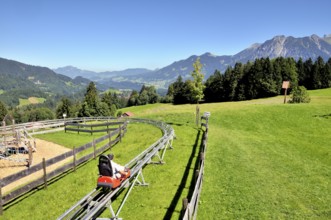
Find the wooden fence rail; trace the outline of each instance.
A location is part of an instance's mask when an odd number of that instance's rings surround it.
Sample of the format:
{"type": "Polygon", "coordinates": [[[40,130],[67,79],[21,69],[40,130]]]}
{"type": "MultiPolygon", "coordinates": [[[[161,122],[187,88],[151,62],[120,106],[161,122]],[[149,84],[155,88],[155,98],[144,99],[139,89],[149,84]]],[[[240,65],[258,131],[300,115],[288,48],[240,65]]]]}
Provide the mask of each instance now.
{"type": "Polygon", "coordinates": [[[66,122],[64,125],[65,129],[64,127],[65,132],[70,131],[82,132],[91,133],[91,135],[95,132],[107,132],[117,130],[117,128],[112,127],[116,125],[120,126],[123,123],[121,122],[112,122],[93,124],[84,124],[80,123],[66,122]],[[100,129],[92,129],[97,127],[106,127],[108,128],[100,129]],[[83,129],[86,128],[86,127],[91,129],[83,129]],[[68,127],[69,126],[71,127],[68,127]]]}
{"type": "MultiPolygon", "coordinates": [[[[127,122],[121,122],[121,126],[120,126],[114,131],[107,134],[84,145],[50,159],[47,160],[42,163],[37,164],[23,171],[6,177],[0,180],[0,214],[2,213],[3,207],[7,203],[41,185],[47,186],[47,182],[55,177],[60,175],[69,170],[73,169],[75,170],[78,165],[84,163],[100,154],[110,148],[121,140],[121,138],[125,135],[126,131],[127,122]],[[41,170],[44,170],[44,176],[33,181],[28,184],[17,189],[3,196],[2,188],[20,179],[41,170]],[[52,171],[47,173],[47,167],[71,157],[73,157],[73,161],[52,171]],[[93,152],[76,159],[78,153],[90,148],[93,148],[93,152]],[[100,147],[96,148],[95,145],[107,139],[109,140],[107,143],[100,147]],[[114,140],[111,138],[115,136],[114,140]]],[[[115,123],[119,126],[119,121],[115,123]]]]}
{"type": "Polygon", "coordinates": [[[203,116],[200,118],[205,120],[205,123],[201,123],[201,126],[205,127],[205,131],[203,135],[202,142],[202,146],[200,150],[199,161],[199,168],[196,172],[196,178],[194,190],[192,195],[190,199],[186,198],[183,198],[182,212],[183,220],[191,220],[191,219],[195,220],[197,216],[198,207],[202,186],[204,171],[205,158],[205,154],[207,146],[208,136],[208,121],[210,116],[210,112],[205,112],[203,116]]]}
{"type": "Polygon", "coordinates": [[[29,122],[20,124],[10,125],[9,125],[5,127],[1,126],[0,128],[0,132],[10,131],[11,130],[16,129],[21,130],[25,130],[29,131],[30,134],[34,134],[46,132],[49,131],[45,129],[52,129],[54,130],[61,127],[62,131],[65,123],[79,123],[93,121],[116,121],[117,119],[113,117],[83,117],[79,118],[75,118],[59,119],[49,120],[34,122],[29,122]],[[39,132],[38,130],[43,130],[43,132],[39,132]]]}

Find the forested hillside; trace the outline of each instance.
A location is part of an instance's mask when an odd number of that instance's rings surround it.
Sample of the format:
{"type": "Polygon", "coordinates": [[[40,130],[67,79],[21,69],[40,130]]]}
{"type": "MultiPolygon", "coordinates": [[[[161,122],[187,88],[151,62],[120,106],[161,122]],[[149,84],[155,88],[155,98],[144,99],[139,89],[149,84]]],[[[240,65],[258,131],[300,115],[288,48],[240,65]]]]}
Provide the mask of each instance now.
{"type": "Polygon", "coordinates": [[[11,106],[17,106],[19,103],[19,98],[27,98],[32,96],[50,99],[57,96],[66,95],[70,96],[83,90],[89,82],[88,80],[72,80],[71,78],[54,72],[48,68],[24,64],[19,62],[0,58],[0,89],[2,92],[0,99],[8,105],[11,106]]]}
{"type": "MultiPolygon", "coordinates": [[[[300,58],[297,62],[292,58],[286,58],[280,57],[275,59],[263,58],[256,59],[254,62],[247,62],[246,64],[236,63],[234,67],[228,67],[223,75],[218,69],[206,80],[204,92],[204,102],[239,101],[276,96],[284,93],[282,86],[282,81],[290,81],[290,89],[302,86],[310,90],[328,88],[331,86],[331,58],[326,62],[319,56],[315,62],[310,59],[304,61],[300,58]]],[[[188,80],[184,82],[182,77],[178,77],[177,81],[170,85],[168,91],[168,100],[172,100],[174,104],[193,103],[195,101],[192,95],[192,81],[188,80]]]]}

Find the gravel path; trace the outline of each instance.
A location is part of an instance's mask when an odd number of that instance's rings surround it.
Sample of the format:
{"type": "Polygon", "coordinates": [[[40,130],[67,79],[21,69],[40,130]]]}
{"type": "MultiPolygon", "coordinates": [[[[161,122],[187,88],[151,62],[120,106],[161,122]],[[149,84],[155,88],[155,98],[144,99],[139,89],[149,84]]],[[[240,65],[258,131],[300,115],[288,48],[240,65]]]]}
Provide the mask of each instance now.
{"type": "MultiPolygon", "coordinates": [[[[43,158],[48,159],[52,158],[56,156],[71,150],[60,145],[50,142],[38,139],[34,139],[36,140],[36,147],[37,151],[33,153],[33,161],[32,165],[38,164],[38,163],[42,162],[43,158]]],[[[0,160],[0,179],[10,175],[14,173],[22,171],[28,169],[24,163],[16,163],[5,160],[0,160]]],[[[10,184],[3,188],[2,189],[2,193],[5,194],[20,185],[24,185],[26,183],[36,179],[44,174],[42,170],[10,184]]],[[[69,157],[68,159],[59,163],[53,165],[49,167],[47,167],[47,171],[52,171],[71,159],[69,157]]],[[[28,154],[21,156],[20,154],[20,158],[24,157],[28,158],[28,154]]]]}

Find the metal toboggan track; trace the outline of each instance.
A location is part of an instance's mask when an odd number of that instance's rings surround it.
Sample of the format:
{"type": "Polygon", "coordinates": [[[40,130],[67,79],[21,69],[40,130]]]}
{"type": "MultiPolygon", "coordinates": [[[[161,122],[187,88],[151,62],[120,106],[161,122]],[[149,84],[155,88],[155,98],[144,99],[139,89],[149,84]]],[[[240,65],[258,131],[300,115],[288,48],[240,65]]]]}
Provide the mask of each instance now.
{"type": "Polygon", "coordinates": [[[69,219],[80,219],[84,220],[89,219],[120,219],[119,214],[127,199],[133,187],[137,185],[145,186],[148,185],[145,181],[142,173],[143,167],[150,163],[155,163],[162,164],[165,153],[168,148],[172,148],[172,143],[175,136],[174,131],[172,127],[162,122],[157,122],[149,120],[139,119],[131,119],[132,121],[152,124],[160,128],[163,132],[163,136],[157,141],[137,156],[127,164],[125,166],[131,168],[131,176],[122,182],[122,184],[117,188],[112,190],[108,190],[101,188],[95,188],[59,217],[58,220],[69,219]],[[116,198],[125,188],[129,188],[119,207],[115,213],[115,211],[112,206],[112,198],[116,198]],[[97,218],[108,206],[111,216],[110,218],[97,218]],[[159,161],[152,161],[155,157],[159,161]]]}

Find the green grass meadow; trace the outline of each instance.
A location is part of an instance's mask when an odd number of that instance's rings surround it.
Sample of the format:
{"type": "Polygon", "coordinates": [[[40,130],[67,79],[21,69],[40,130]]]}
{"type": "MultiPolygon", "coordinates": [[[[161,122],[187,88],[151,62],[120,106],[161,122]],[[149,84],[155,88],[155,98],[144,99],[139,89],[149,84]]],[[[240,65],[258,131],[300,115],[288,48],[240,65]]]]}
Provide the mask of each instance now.
{"type": "MultiPolygon", "coordinates": [[[[311,104],[283,104],[283,96],[271,98],[240,102],[232,102],[205,104],[200,104],[200,112],[211,112],[207,150],[205,158],[205,168],[203,186],[199,204],[198,219],[331,219],[331,89],[310,91],[311,104]]],[[[154,104],[134,107],[120,110],[133,112],[135,117],[161,120],[171,125],[175,129],[176,137],[173,143],[174,149],[166,151],[164,165],[148,165],[143,170],[144,178],[150,185],[146,187],[134,187],[128,200],[120,214],[124,219],[180,219],[181,213],[182,199],[190,195],[192,182],[203,131],[195,125],[195,105],[154,104]]],[[[50,184],[47,190],[42,189],[33,191],[30,195],[7,206],[1,219],[55,219],[95,187],[97,175],[97,161],[93,160],[78,168],[76,172],[69,173],[50,184]]],[[[111,150],[115,155],[115,161],[124,164],[161,137],[161,131],[151,125],[131,123],[128,127],[128,132],[122,141],[111,150]]],[[[71,148],[89,139],[90,135],[85,137],[74,134],[67,134],[60,133],[43,137],[71,148]]],[[[125,191],[113,204],[114,209],[119,205],[119,201],[124,195],[125,191]]],[[[105,210],[101,217],[110,217],[109,210],[105,210]]]]}
{"type": "Polygon", "coordinates": [[[45,98],[31,97],[28,99],[19,98],[19,106],[23,106],[27,105],[32,104],[44,103],[46,100],[45,98]]]}

